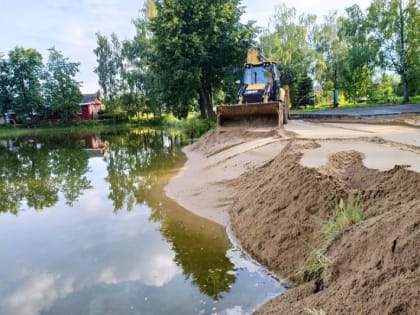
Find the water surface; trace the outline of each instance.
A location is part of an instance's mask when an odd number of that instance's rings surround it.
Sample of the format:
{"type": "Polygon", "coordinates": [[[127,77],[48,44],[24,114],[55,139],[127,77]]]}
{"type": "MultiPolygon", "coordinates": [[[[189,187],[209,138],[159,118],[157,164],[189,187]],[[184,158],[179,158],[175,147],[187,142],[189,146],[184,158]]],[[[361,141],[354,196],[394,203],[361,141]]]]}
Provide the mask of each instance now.
{"type": "Polygon", "coordinates": [[[95,134],[80,136],[29,137],[0,140],[0,314],[61,314],[246,314],[283,290],[279,283],[258,266],[247,259],[230,242],[223,227],[194,215],[180,207],[164,195],[163,188],[168,179],[175,174],[185,159],[180,150],[183,139],[181,134],[167,131],[138,129],[115,134],[95,134]]]}

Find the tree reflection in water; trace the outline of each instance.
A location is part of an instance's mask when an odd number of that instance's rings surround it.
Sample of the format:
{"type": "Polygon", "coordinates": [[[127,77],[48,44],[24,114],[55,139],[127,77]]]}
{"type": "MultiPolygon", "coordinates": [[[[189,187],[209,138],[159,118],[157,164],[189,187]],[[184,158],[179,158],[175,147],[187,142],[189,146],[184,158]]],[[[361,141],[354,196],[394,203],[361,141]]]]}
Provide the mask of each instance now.
{"type": "Polygon", "coordinates": [[[182,134],[175,132],[164,132],[160,130],[136,130],[123,135],[118,135],[103,137],[111,144],[105,155],[108,169],[108,175],[107,180],[110,186],[110,193],[109,198],[113,200],[115,212],[125,208],[130,211],[134,204],[146,204],[151,210],[151,220],[160,222],[162,235],[170,242],[175,253],[175,262],[181,266],[186,279],[190,279],[200,290],[204,294],[215,300],[219,300],[224,292],[229,292],[230,287],[236,280],[234,265],[226,256],[226,252],[231,248],[231,244],[227,237],[223,227],[196,216],[186,211],[164,195],[163,190],[168,179],[176,173],[176,168],[183,164],[184,158],[180,151],[180,145],[183,140],[182,134]]]}
{"type": "Polygon", "coordinates": [[[214,300],[220,300],[236,281],[235,266],[225,255],[231,246],[223,227],[196,216],[185,210],[164,195],[163,189],[169,178],[183,163],[185,158],[181,153],[181,144],[185,139],[181,133],[175,131],[146,129],[135,129],[112,134],[76,136],[23,138],[0,140],[0,211],[17,214],[22,203],[26,202],[27,206],[39,210],[56,205],[60,198],[64,198],[67,205],[72,206],[78,198],[85,190],[93,188],[86,175],[89,170],[89,157],[100,157],[106,165],[107,174],[105,179],[109,186],[108,196],[116,213],[125,209],[130,212],[135,205],[147,205],[151,212],[149,220],[160,223],[160,232],[170,244],[175,254],[174,262],[182,268],[185,279],[191,281],[202,293],[214,300]]]}
{"type": "Polygon", "coordinates": [[[38,138],[23,138],[0,140],[0,174],[1,178],[0,185],[0,211],[17,214],[22,201],[26,201],[27,206],[39,210],[54,206],[59,200],[58,193],[62,193],[68,205],[72,205],[85,190],[91,188],[91,184],[84,174],[88,171],[88,156],[79,140],[67,137],[42,137],[38,138]]]}

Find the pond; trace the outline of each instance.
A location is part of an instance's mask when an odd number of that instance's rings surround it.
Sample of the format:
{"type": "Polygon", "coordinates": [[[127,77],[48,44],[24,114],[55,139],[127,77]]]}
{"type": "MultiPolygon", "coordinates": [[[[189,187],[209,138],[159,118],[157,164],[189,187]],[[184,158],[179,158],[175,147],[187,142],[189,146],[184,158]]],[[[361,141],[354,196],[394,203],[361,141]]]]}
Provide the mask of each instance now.
{"type": "Polygon", "coordinates": [[[0,140],[0,314],[14,315],[87,314],[248,314],[272,297],[283,291],[283,287],[263,269],[248,259],[230,241],[223,227],[192,214],[165,196],[163,188],[167,182],[182,166],[185,158],[181,151],[185,138],[179,132],[148,129],[133,129],[116,133],[80,135],[57,135],[45,137],[26,137],[0,140]]]}

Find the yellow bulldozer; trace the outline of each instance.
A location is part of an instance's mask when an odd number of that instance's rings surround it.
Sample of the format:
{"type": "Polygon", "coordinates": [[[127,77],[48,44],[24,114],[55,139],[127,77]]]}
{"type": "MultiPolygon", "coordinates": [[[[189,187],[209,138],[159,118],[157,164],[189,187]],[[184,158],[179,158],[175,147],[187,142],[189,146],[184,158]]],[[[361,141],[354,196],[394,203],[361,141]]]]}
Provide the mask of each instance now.
{"type": "Polygon", "coordinates": [[[263,55],[259,48],[253,47],[248,50],[245,64],[243,70],[242,80],[236,81],[240,86],[237,96],[237,104],[220,105],[216,106],[217,122],[218,126],[246,125],[258,123],[267,124],[280,127],[287,123],[288,115],[288,99],[284,90],[280,85],[280,80],[282,67],[263,55]]]}

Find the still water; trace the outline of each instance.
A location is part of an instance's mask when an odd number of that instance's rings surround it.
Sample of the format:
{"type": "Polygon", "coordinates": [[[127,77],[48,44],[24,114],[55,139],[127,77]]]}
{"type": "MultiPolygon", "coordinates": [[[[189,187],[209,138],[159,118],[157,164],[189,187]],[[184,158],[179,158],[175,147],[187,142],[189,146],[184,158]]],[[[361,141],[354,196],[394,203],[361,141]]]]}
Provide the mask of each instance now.
{"type": "Polygon", "coordinates": [[[46,137],[29,137],[0,140],[0,315],[131,314],[247,314],[283,290],[279,283],[232,245],[222,227],[190,213],[165,196],[163,189],[169,178],[175,174],[185,161],[181,149],[184,137],[177,132],[138,129],[115,133],[83,135],[58,135],[46,137]]]}

